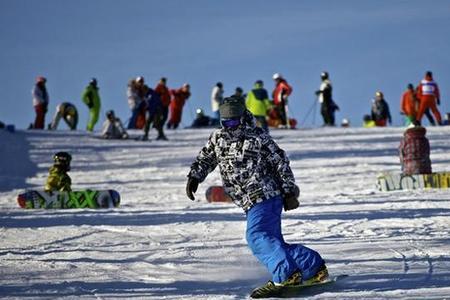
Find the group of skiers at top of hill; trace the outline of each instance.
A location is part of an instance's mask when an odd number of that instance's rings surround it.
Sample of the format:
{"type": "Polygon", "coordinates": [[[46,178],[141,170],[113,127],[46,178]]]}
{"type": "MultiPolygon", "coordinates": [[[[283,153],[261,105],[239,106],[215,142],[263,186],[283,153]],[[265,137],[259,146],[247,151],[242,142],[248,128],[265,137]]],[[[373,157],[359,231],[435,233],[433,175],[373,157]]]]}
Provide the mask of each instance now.
{"type": "MultiPolygon", "coordinates": [[[[143,139],[147,139],[149,130],[151,126],[155,127],[159,133],[157,139],[167,140],[163,129],[166,122],[169,129],[176,129],[181,122],[183,108],[190,95],[190,87],[188,83],[177,89],[168,89],[166,77],[161,78],[154,90],[146,85],[143,76],[129,80],[127,91],[128,103],[131,110],[131,115],[128,125],[128,129],[139,128],[144,130],[143,139]]],[[[292,92],[292,88],[280,73],[274,73],[273,78],[275,85],[270,98],[262,80],[257,80],[246,96],[239,86],[232,97],[242,98],[250,112],[255,116],[258,125],[267,130],[268,127],[295,127],[296,120],[289,117],[288,108],[288,97],[292,92]]],[[[403,95],[401,102],[401,112],[406,116],[406,126],[414,120],[420,121],[425,113],[432,125],[437,124],[431,115],[430,109],[434,115],[438,124],[442,124],[442,118],[437,107],[440,103],[440,97],[438,85],[433,79],[431,71],[427,73],[415,90],[411,83],[403,95]]],[[[321,87],[315,92],[321,105],[320,110],[325,126],[335,126],[335,112],[339,109],[332,96],[332,85],[328,72],[321,72],[321,87]]],[[[39,76],[33,89],[33,103],[36,113],[35,121],[29,128],[43,129],[45,125],[45,115],[48,109],[49,95],[46,86],[46,78],[39,76]]],[[[393,120],[387,103],[382,92],[377,91],[373,100],[370,115],[364,115],[363,127],[385,126],[393,120]]],[[[211,94],[212,118],[207,117],[201,109],[197,110],[197,116],[191,127],[217,126],[219,122],[219,106],[224,98],[224,90],[222,82],[218,82],[214,87],[211,94]]],[[[101,104],[97,80],[93,77],[82,94],[82,100],[88,106],[89,112],[88,131],[92,131],[99,118],[101,104]]],[[[71,129],[76,129],[78,120],[78,113],[74,103],[64,102],[58,105],[52,122],[48,125],[48,129],[56,129],[62,117],[71,129]]],[[[342,126],[349,126],[348,122],[343,121],[342,126]]],[[[111,128],[111,123],[104,126],[111,128]]],[[[111,118],[107,117],[106,122],[111,118]]],[[[121,134],[118,137],[127,135],[121,134]]]]}

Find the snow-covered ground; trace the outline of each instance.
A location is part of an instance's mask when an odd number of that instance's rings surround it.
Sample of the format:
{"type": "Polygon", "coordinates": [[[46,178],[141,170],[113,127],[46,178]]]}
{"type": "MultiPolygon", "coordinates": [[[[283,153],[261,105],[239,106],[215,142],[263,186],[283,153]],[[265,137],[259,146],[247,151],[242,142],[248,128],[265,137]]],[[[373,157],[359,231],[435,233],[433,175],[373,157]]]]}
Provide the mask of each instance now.
{"type": "MultiPolygon", "coordinates": [[[[0,297],[21,299],[48,298],[120,299],[133,297],[145,299],[246,299],[250,290],[269,279],[269,275],[250,253],[244,237],[245,217],[241,210],[230,204],[208,204],[204,198],[205,189],[211,184],[221,184],[217,170],[199,187],[195,203],[185,196],[186,175],[191,162],[210,134],[210,130],[179,130],[168,132],[169,141],[107,141],[94,138],[83,132],[60,131],[56,132],[19,131],[13,134],[0,130],[0,297]],[[122,206],[115,210],[24,210],[17,208],[16,195],[26,189],[43,187],[54,152],[61,150],[68,151],[74,155],[71,174],[74,188],[117,189],[122,195],[122,206]]],[[[288,131],[274,130],[272,136],[288,152],[301,192],[301,208],[284,214],[284,232],[288,242],[300,242],[319,251],[325,259],[331,274],[350,274],[348,278],[324,289],[321,293],[309,294],[310,299],[450,299],[450,194],[448,190],[380,192],[375,189],[376,174],[385,170],[399,171],[397,149],[403,128],[366,129],[319,128],[288,131]]],[[[450,171],[450,127],[429,128],[428,136],[431,144],[433,171],[450,171]]]]}

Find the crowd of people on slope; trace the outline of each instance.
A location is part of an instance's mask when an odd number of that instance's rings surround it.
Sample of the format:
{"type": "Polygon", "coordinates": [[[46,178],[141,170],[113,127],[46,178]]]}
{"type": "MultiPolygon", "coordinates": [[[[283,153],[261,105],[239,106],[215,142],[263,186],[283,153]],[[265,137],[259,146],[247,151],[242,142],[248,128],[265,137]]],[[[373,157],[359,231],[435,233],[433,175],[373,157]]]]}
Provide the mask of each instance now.
{"type": "MultiPolygon", "coordinates": [[[[163,129],[177,129],[181,124],[183,109],[186,102],[191,96],[190,85],[186,83],[176,89],[170,89],[167,84],[167,77],[161,77],[154,89],[146,85],[144,77],[139,76],[129,81],[127,87],[127,99],[131,114],[126,129],[142,129],[144,133],[140,139],[147,140],[151,128],[155,128],[158,134],[156,140],[168,140],[163,129]]],[[[297,122],[289,113],[289,97],[293,91],[292,87],[280,73],[275,73],[272,77],[274,81],[274,87],[270,96],[262,80],[256,80],[252,89],[246,95],[241,87],[237,87],[231,97],[235,98],[242,102],[255,118],[258,126],[266,130],[270,127],[285,128],[295,128],[297,122]]],[[[405,125],[421,122],[422,116],[426,116],[432,125],[448,124],[448,114],[444,121],[437,107],[440,103],[439,87],[433,79],[433,73],[428,71],[417,87],[409,84],[401,99],[400,109],[405,118],[405,125]]],[[[340,109],[333,98],[333,88],[328,71],[323,71],[320,76],[321,80],[320,88],[315,92],[319,104],[324,126],[336,126],[335,112],[340,109]]],[[[212,117],[207,116],[202,109],[197,109],[196,116],[190,127],[194,128],[219,126],[220,115],[219,108],[224,99],[224,86],[222,82],[217,82],[211,92],[211,109],[213,113],[212,117]]],[[[32,92],[33,98],[33,103],[36,115],[34,123],[28,128],[39,129],[45,129],[45,116],[48,110],[49,96],[46,86],[47,79],[42,76],[38,76],[32,92]]],[[[383,92],[377,91],[372,101],[371,112],[363,117],[363,127],[386,126],[393,123],[388,103],[385,99],[383,92]]],[[[92,132],[99,119],[101,107],[101,101],[97,79],[92,78],[80,97],[89,110],[89,119],[85,130],[92,132]]],[[[76,130],[78,122],[78,112],[76,106],[69,102],[58,103],[52,122],[46,127],[51,130],[56,130],[62,118],[71,130],[76,130]]],[[[113,111],[108,110],[102,132],[102,136],[109,138],[121,138],[128,137],[125,128],[113,111]]],[[[350,126],[349,120],[344,119],[341,126],[346,127],[350,126]]]]}

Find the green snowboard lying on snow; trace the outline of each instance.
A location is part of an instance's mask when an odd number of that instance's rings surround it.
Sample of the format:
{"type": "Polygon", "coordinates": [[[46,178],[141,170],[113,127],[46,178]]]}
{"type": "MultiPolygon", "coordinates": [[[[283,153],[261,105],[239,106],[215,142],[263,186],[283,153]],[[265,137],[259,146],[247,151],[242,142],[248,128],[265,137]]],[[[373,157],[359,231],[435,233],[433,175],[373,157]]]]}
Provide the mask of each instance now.
{"type": "Polygon", "coordinates": [[[83,208],[89,208],[93,209],[100,208],[107,208],[118,207],[120,204],[120,196],[118,192],[114,190],[87,190],[64,192],[54,192],[50,193],[43,191],[30,190],[18,195],[17,201],[20,207],[27,209],[60,209],[83,208]]]}

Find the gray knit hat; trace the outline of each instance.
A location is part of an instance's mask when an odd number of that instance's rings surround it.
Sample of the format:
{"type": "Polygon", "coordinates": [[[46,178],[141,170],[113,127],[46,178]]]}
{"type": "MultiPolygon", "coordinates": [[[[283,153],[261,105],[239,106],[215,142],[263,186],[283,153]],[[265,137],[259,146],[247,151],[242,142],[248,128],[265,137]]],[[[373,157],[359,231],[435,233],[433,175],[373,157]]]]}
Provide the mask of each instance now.
{"type": "Polygon", "coordinates": [[[242,102],[230,97],[231,98],[228,98],[224,99],[224,103],[219,107],[219,111],[221,119],[231,119],[240,118],[244,114],[245,108],[242,102]]]}

